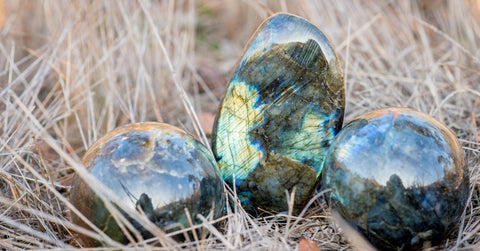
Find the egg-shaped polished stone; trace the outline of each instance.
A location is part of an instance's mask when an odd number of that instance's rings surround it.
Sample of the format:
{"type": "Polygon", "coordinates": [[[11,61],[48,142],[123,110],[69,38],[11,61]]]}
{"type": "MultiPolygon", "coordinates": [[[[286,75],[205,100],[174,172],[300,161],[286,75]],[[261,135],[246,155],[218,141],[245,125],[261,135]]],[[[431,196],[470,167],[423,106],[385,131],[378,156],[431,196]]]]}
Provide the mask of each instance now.
{"type": "MultiPolygon", "coordinates": [[[[213,210],[215,218],[221,217],[224,209],[223,186],[215,159],[209,150],[197,140],[182,130],[173,126],[161,123],[146,122],[127,125],[119,128],[102,137],[89,148],[83,159],[83,163],[87,169],[97,180],[110,189],[131,208],[145,213],[152,222],[167,232],[190,226],[184,208],[188,209],[194,223],[202,223],[195,217],[199,214],[206,216],[213,210]]],[[[95,191],[78,176],[75,176],[70,198],[73,205],[97,226],[114,240],[124,243],[128,241],[98,195],[99,191],[95,191]]],[[[125,215],[142,234],[144,238],[148,238],[152,235],[126,214],[125,215]]],[[[84,245],[91,246],[101,244],[82,235],[84,245]]],[[[73,222],[82,226],[88,226],[74,213],[72,217],[73,222]]]]}
{"type": "Polygon", "coordinates": [[[310,197],[322,168],[322,164],[331,141],[341,127],[344,113],[344,83],[339,61],[333,48],[326,36],[316,27],[305,19],[293,15],[281,13],[268,18],[258,29],[249,42],[232,75],[216,119],[212,135],[212,145],[223,179],[231,186],[235,185],[238,196],[247,211],[254,213],[258,207],[278,212],[288,210],[286,191],[292,192],[295,186],[295,198],[294,209],[297,213],[310,197]]]}
{"type": "Polygon", "coordinates": [[[464,161],[462,148],[453,133],[442,124],[426,114],[405,108],[389,108],[372,112],[354,119],[343,128],[335,139],[328,152],[323,171],[323,188],[332,190],[326,195],[328,204],[357,229],[378,248],[388,250],[410,250],[439,244],[456,226],[466,205],[469,192],[469,177],[464,161]]]}

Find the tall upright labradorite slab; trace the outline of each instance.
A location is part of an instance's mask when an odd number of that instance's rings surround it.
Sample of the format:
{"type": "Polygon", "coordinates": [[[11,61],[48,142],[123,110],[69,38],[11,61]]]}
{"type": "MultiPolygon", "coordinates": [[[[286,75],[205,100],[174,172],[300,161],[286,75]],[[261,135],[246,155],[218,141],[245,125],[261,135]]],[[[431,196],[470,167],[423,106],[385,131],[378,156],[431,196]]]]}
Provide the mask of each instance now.
{"type": "Polygon", "coordinates": [[[213,131],[212,147],[223,178],[232,188],[234,183],[237,193],[247,211],[254,212],[259,208],[275,211],[284,211],[288,209],[286,190],[290,193],[295,189],[295,197],[294,210],[298,213],[309,199],[321,170],[327,148],[341,127],[343,119],[345,98],[343,80],[340,64],[335,52],[327,37],[315,26],[303,18],[283,13],[274,15],[265,21],[251,38],[233,73],[216,119],[213,131]]]}

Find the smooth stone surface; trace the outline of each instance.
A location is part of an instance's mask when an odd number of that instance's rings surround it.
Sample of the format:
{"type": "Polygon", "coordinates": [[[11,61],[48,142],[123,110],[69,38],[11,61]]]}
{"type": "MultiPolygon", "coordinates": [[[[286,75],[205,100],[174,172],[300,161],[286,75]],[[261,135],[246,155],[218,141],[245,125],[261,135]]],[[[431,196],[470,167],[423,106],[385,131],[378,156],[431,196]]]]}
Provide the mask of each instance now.
{"type": "Polygon", "coordinates": [[[403,250],[420,249],[424,246],[437,245],[454,229],[462,214],[467,202],[469,191],[469,178],[460,144],[450,130],[430,116],[407,108],[389,108],[366,114],[353,120],[342,129],[332,144],[325,161],[323,177],[323,189],[332,189],[327,195],[327,202],[379,249],[403,250]]]}
{"type": "Polygon", "coordinates": [[[285,190],[291,193],[295,186],[295,200],[294,211],[298,212],[309,199],[322,168],[322,164],[331,141],[341,127],[344,113],[344,89],[343,78],[339,62],[332,46],[326,37],[320,30],[303,18],[283,13],[272,16],[263,23],[252,37],[232,76],[217,116],[213,131],[212,147],[223,178],[232,188],[235,182],[237,193],[247,211],[254,213],[260,208],[279,212],[288,210],[285,190]]]}
{"type": "MultiPolygon", "coordinates": [[[[206,217],[213,209],[215,218],[221,217],[224,209],[223,186],[215,159],[205,146],[185,132],[171,125],[159,123],[139,123],[123,126],[113,131],[101,138],[90,147],[83,159],[83,163],[93,176],[110,189],[133,209],[143,211],[151,221],[167,232],[190,226],[183,208],[188,208],[194,223],[201,223],[195,215],[200,214],[206,217]]],[[[77,174],[74,179],[70,198],[73,205],[97,226],[113,239],[123,243],[128,243],[127,239],[98,196],[77,174]]],[[[151,238],[151,234],[129,216],[124,214],[142,234],[144,238],[151,238]]],[[[86,246],[92,246],[101,244],[84,236],[81,236],[86,246]]],[[[87,227],[76,215],[72,215],[73,222],[82,226],[87,227]]]]}

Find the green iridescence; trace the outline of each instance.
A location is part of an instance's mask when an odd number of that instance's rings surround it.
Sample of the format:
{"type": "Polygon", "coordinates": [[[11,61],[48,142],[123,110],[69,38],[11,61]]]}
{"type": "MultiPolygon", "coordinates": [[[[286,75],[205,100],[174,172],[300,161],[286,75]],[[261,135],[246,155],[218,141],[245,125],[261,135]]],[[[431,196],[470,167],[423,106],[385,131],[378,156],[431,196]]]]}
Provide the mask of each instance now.
{"type": "Polygon", "coordinates": [[[245,179],[251,171],[255,169],[263,155],[261,148],[258,144],[252,144],[249,138],[249,132],[251,128],[261,125],[263,122],[263,117],[261,113],[262,107],[256,108],[254,106],[255,102],[259,99],[258,92],[254,89],[249,90],[248,86],[242,82],[232,82],[227,94],[230,98],[228,101],[229,103],[223,106],[224,113],[229,115],[219,117],[217,124],[223,125],[223,129],[217,131],[216,149],[230,149],[222,154],[222,158],[218,164],[230,167],[220,169],[223,180],[232,178],[234,174],[237,179],[245,179]],[[237,161],[237,159],[243,159],[243,161],[237,161]]]}
{"type": "Polygon", "coordinates": [[[252,202],[252,207],[256,206],[275,211],[283,211],[287,209],[285,190],[292,192],[295,186],[295,211],[301,209],[312,192],[316,181],[321,171],[326,151],[342,124],[344,108],[344,92],[343,79],[337,58],[326,37],[314,26],[301,18],[285,14],[279,14],[272,17],[261,27],[240,61],[232,77],[217,118],[213,134],[212,146],[223,178],[232,186],[234,177],[240,197],[244,198],[244,205],[248,206],[252,202]]]}

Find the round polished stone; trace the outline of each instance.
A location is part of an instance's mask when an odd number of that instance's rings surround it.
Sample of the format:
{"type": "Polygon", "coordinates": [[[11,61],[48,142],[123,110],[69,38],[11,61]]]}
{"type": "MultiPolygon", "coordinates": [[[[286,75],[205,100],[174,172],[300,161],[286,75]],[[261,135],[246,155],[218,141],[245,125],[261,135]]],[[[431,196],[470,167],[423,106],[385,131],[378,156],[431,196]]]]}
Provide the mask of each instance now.
{"type": "Polygon", "coordinates": [[[216,119],[212,135],[212,147],[223,178],[232,188],[235,183],[235,189],[245,209],[254,214],[258,208],[279,212],[288,210],[286,191],[290,193],[295,189],[294,211],[299,212],[310,197],[321,170],[326,151],[337,132],[341,128],[344,111],[344,91],[343,78],[339,61],[332,46],[326,36],[316,27],[305,19],[292,15],[281,13],[267,19],[252,37],[231,78],[216,119]]]}
{"type": "Polygon", "coordinates": [[[430,116],[407,108],[389,108],[369,113],[353,120],[342,129],[332,144],[325,161],[323,177],[323,188],[332,190],[326,196],[328,204],[364,235],[370,242],[380,249],[403,250],[417,249],[439,244],[452,232],[459,220],[466,205],[469,192],[469,177],[464,161],[462,148],[456,138],[450,130],[430,116]]]}
{"type": "MultiPolygon", "coordinates": [[[[215,159],[207,148],[187,133],[173,126],[160,123],[137,123],[120,127],[101,138],[89,148],[83,159],[83,163],[87,169],[97,180],[110,189],[131,208],[144,213],[151,221],[164,230],[168,232],[191,226],[185,213],[185,207],[189,211],[194,223],[201,223],[196,215],[200,214],[206,216],[213,210],[215,218],[221,217],[224,209],[223,186],[215,159]]],[[[98,195],[99,190],[94,190],[79,177],[75,176],[70,198],[73,205],[100,229],[115,240],[124,243],[129,242],[98,195]]],[[[125,213],[125,215],[144,237],[149,239],[152,235],[125,213]]],[[[85,245],[92,246],[101,244],[82,235],[81,237],[85,245]]],[[[88,227],[78,216],[72,215],[73,222],[84,227],[88,227]]]]}

